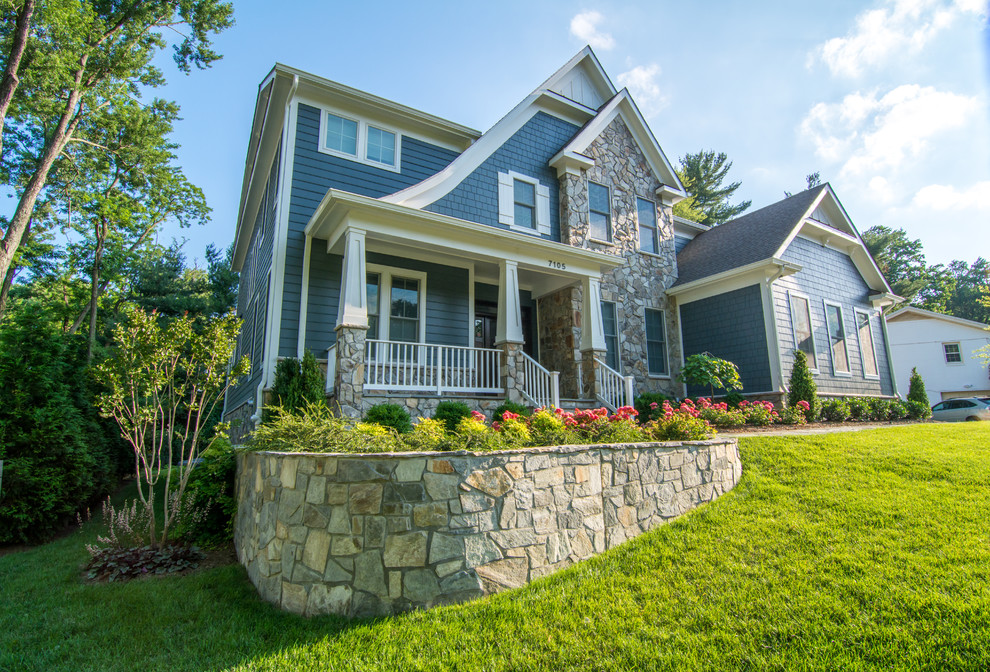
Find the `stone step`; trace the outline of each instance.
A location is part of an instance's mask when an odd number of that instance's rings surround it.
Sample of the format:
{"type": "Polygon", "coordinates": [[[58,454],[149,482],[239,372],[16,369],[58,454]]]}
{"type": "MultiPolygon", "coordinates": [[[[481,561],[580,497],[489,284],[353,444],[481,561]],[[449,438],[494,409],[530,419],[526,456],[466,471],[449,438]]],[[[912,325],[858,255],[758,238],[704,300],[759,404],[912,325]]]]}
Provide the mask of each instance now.
{"type": "Polygon", "coordinates": [[[584,409],[589,409],[601,407],[602,404],[598,400],[584,399],[566,399],[562,398],[560,401],[560,407],[565,410],[584,409]]]}

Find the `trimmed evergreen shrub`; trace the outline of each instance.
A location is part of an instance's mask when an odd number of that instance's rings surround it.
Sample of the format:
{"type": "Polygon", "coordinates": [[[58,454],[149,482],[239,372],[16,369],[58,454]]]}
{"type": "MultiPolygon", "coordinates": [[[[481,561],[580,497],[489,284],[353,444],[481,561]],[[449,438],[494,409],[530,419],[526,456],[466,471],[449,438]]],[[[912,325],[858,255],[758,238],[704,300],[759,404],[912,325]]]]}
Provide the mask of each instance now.
{"type": "Polygon", "coordinates": [[[494,409],[492,417],[493,420],[501,420],[504,413],[508,411],[519,415],[525,417],[531,416],[533,411],[528,406],[510,401],[506,401],[494,409]]]}
{"type": "Polygon", "coordinates": [[[659,392],[646,392],[635,397],[634,402],[634,407],[638,413],[637,419],[642,423],[660,418],[663,414],[663,403],[666,401],[671,402],[675,401],[667,395],[659,392]],[[651,407],[653,403],[657,406],[651,407]]]}
{"type": "Polygon", "coordinates": [[[853,397],[847,400],[850,413],[850,418],[854,420],[866,420],[870,419],[871,410],[871,406],[867,398],[853,397]]]}
{"type": "Polygon", "coordinates": [[[363,418],[364,422],[391,428],[402,435],[412,430],[412,424],[410,415],[406,409],[399,405],[391,403],[382,403],[374,406],[368,410],[363,418]]]}
{"type": "Polygon", "coordinates": [[[790,378],[787,406],[796,407],[798,401],[806,401],[810,408],[805,412],[806,420],[813,421],[819,416],[820,404],[817,394],[817,387],[807,363],[807,357],[800,349],[794,352],[795,359],[790,378]]]}
{"type": "Polygon", "coordinates": [[[325,377],[311,351],[306,350],[302,361],[295,358],[285,358],[277,363],[269,402],[262,411],[262,422],[268,422],[273,418],[269,407],[278,406],[290,413],[296,413],[311,403],[326,403],[325,377]]]}
{"type": "Polygon", "coordinates": [[[822,419],[831,422],[844,422],[850,417],[851,413],[849,405],[844,399],[836,398],[822,399],[820,415],[822,419]]]}
{"type": "Polygon", "coordinates": [[[907,396],[907,400],[919,403],[925,405],[926,407],[930,406],[930,402],[927,393],[923,379],[917,371],[916,367],[913,366],[909,381],[909,391],[907,396]]]}
{"type": "Polygon", "coordinates": [[[931,408],[926,401],[926,403],[921,403],[916,401],[910,400],[906,403],[907,409],[907,417],[914,420],[929,419],[932,414],[931,408]]]}
{"type": "Polygon", "coordinates": [[[453,433],[456,431],[461,419],[471,417],[471,410],[464,402],[444,401],[439,403],[433,415],[433,418],[444,422],[448,433],[453,433]]]}
{"type": "Polygon", "coordinates": [[[740,392],[736,390],[732,390],[725,395],[724,400],[731,408],[738,408],[741,402],[745,400],[744,396],[740,392]]]}

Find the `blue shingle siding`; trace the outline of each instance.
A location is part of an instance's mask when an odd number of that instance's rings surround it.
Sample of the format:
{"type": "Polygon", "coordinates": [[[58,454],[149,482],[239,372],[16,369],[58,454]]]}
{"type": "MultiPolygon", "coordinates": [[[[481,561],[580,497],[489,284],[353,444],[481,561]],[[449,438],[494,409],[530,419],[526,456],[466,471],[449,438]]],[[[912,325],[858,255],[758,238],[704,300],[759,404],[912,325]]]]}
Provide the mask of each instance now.
{"type": "Polygon", "coordinates": [[[510,228],[498,222],[498,173],[512,170],[537,179],[550,190],[551,216],[551,234],[543,237],[560,242],[560,236],[558,183],[556,171],[548,166],[549,161],[578,131],[579,127],[543,112],[539,112],[448,194],[423,209],[430,211],[505,229],[510,228]]]}
{"type": "MultiPolygon", "coordinates": [[[[318,148],[321,110],[300,102],[298,111],[289,210],[289,227],[286,245],[285,279],[282,296],[279,356],[295,356],[298,342],[298,324],[304,244],[304,228],[329,189],[335,188],[375,198],[390,194],[417,183],[443,169],[457,156],[457,152],[405,136],[400,137],[401,147],[400,172],[394,172],[320,152],[318,148]]],[[[328,347],[320,337],[315,337],[310,346],[311,333],[307,325],[306,343],[317,355],[320,347],[328,347]]]]}
{"type": "Polygon", "coordinates": [[[691,238],[684,236],[675,234],[674,239],[675,253],[679,253],[691,240],[691,238]]]}
{"type": "Polygon", "coordinates": [[[784,254],[782,259],[802,265],[802,270],[794,275],[782,278],[774,283],[774,307],[778,326],[784,382],[788,381],[793,365],[794,339],[788,291],[795,291],[809,297],[814,337],[819,364],[819,373],[814,376],[820,393],[845,394],[892,395],[891,369],[883,334],[876,311],[867,298],[872,291],[847,255],[812,241],[799,237],[794,239],[784,254]],[[824,299],[841,304],[851,376],[833,376],[828,337],[825,321],[824,299]],[[871,320],[880,380],[864,378],[858,332],[856,328],[854,309],[865,310],[875,317],[871,320]]]}
{"type": "Polygon", "coordinates": [[[332,255],[326,253],[326,241],[314,240],[311,249],[308,304],[307,310],[305,347],[313,352],[317,358],[325,358],[327,349],[335,342],[335,329],[337,318],[342,268],[342,256],[332,255]]]}
{"type": "Polygon", "coordinates": [[[240,274],[237,308],[237,314],[243,321],[239,336],[237,354],[250,356],[252,371],[232,389],[227,400],[226,409],[231,410],[253,398],[255,389],[261,378],[262,368],[260,364],[267,312],[254,307],[264,303],[266,307],[275,230],[278,176],[280,149],[278,149],[269,172],[269,178],[256,217],[251,239],[240,274]]]}
{"type": "MultiPolygon", "coordinates": [[[[744,387],[743,392],[772,392],[772,382],[761,294],[759,284],[747,287],[682,305],[680,309],[681,324],[685,357],[705,352],[730,361],[738,366],[744,387]]],[[[710,390],[689,386],[688,393],[693,396],[710,394],[710,390]]]]}

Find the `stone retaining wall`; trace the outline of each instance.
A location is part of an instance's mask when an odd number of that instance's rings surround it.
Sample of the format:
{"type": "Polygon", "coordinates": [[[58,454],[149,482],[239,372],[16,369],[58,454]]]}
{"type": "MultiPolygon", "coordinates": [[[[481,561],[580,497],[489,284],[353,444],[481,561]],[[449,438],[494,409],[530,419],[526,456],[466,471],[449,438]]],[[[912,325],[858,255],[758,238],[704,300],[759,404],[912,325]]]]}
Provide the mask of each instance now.
{"type": "Polygon", "coordinates": [[[289,611],[307,615],[333,613],[352,617],[380,615],[462,601],[521,585],[615,546],[721,495],[739,482],[741,467],[735,438],[697,442],[628,444],[609,446],[570,446],[485,453],[312,454],[298,453],[243,453],[238,456],[236,542],[238,557],[263,598],[289,611]]]}

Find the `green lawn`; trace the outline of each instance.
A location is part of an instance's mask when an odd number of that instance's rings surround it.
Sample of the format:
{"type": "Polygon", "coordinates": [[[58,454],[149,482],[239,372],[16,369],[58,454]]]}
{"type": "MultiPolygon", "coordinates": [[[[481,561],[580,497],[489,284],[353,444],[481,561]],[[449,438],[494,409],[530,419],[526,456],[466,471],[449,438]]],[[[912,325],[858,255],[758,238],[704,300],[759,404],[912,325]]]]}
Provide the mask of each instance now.
{"type": "Polygon", "coordinates": [[[0,558],[0,670],[365,670],[892,669],[989,669],[990,660],[990,422],[895,427],[862,432],[788,438],[742,438],[743,480],[733,492],[677,521],[589,561],[524,588],[465,605],[355,624],[328,617],[308,620],[282,613],[259,601],[239,565],[187,576],[117,585],[84,585],[78,573],[92,529],[37,549],[0,558]]]}

